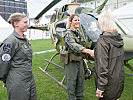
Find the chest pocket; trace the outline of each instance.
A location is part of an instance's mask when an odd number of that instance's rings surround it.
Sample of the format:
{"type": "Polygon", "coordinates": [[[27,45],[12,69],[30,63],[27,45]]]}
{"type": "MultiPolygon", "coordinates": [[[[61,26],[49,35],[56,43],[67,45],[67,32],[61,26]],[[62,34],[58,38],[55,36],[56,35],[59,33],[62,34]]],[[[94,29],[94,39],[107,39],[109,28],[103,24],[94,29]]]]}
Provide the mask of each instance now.
{"type": "Polygon", "coordinates": [[[32,59],[32,50],[31,46],[24,43],[25,44],[23,44],[19,47],[17,48],[16,53],[14,57],[14,60],[16,57],[16,60],[24,58],[22,59],[32,59]]]}
{"type": "Polygon", "coordinates": [[[32,49],[30,45],[23,44],[21,47],[22,48],[21,51],[28,57],[32,57],[32,49]]]}

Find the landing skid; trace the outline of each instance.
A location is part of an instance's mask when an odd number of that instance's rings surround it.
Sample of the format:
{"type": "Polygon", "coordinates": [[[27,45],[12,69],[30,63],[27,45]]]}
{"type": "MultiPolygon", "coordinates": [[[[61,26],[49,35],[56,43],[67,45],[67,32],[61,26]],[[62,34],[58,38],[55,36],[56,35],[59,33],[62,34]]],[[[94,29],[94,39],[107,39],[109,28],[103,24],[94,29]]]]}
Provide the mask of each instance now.
{"type": "Polygon", "coordinates": [[[124,65],[133,72],[133,67],[129,64],[127,60],[125,62],[124,60],[124,65]]]}
{"type": "MultiPolygon", "coordinates": [[[[133,68],[128,62],[128,60],[126,60],[125,59],[124,64],[127,68],[133,72],[133,68]]],[[[125,74],[127,74],[131,76],[133,76],[133,74],[132,74],[125,72],[125,74]]]]}
{"type": "Polygon", "coordinates": [[[58,80],[51,75],[47,72],[46,71],[48,68],[49,64],[51,64],[55,65],[55,66],[60,68],[63,69],[65,68],[57,64],[52,62],[52,59],[56,56],[60,54],[58,53],[57,53],[53,55],[50,59],[51,60],[43,59],[48,62],[48,63],[44,69],[43,69],[40,67],[38,68],[42,71],[44,71],[43,72],[54,80],[60,85],[66,89],[68,88],[63,84],[65,79],[65,75],[60,82],[59,80],[58,80]]]}
{"type": "MultiPolygon", "coordinates": [[[[66,89],[68,88],[63,84],[65,79],[65,75],[60,82],[59,80],[58,80],[47,72],[46,71],[48,68],[49,64],[51,64],[55,65],[55,66],[60,68],[63,69],[65,68],[53,62],[52,61],[54,57],[60,54],[61,53],[57,53],[53,55],[50,59],[51,60],[43,59],[48,62],[48,63],[44,69],[43,70],[40,66],[39,68],[40,70],[50,77],[54,80],[60,85],[66,89]]],[[[124,61],[124,65],[128,68],[133,72],[133,67],[127,62],[129,61],[124,61]]],[[[133,76],[133,74],[128,73],[124,73],[127,74],[131,76],[133,76]]]]}

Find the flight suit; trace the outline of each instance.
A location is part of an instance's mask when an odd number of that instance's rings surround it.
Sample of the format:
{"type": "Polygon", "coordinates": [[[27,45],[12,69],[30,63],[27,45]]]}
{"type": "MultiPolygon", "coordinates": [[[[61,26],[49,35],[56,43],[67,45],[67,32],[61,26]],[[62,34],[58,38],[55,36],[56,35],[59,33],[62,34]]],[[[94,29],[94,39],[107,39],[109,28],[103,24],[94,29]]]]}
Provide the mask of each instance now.
{"type": "Polygon", "coordinates": [[[32,48],[29,42],[26,38],[22,38],[15,30],[9,37],[2,42],[0,50],[0,80],[1,80],[5,83],[6,83],[7,92],[8,96],[8,100],[37,100],[36,91],[36,87],[33,74],[32,71],[32,48]]]}
{"type": "Polygon", "coordinates": [[[66,81],[67,88],[68,94],[68,100],[83,100],[84,83],[84,72],[83,59],[81,55],[82,54],[81,51],[86,47],[82,47],[84,46],[80,44],[81,42],[82,37],[80,33],[73,30],[71,26],[70,30],[67,30],[65,38],[65,42],[68,46],[67,45],[69,53],[69,58],[68,58],[69,60],[67,64],[64,64],[65,69],[66,81]]]}

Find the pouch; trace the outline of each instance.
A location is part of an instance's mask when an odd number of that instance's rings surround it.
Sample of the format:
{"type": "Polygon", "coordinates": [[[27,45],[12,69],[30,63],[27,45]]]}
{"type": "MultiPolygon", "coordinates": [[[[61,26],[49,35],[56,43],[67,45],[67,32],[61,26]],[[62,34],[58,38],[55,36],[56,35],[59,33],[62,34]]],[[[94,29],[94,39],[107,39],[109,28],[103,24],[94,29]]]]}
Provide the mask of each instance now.
{"type": "Polygon", "coordinates": [[[70,61],[81,61],[82,60],[82,56],[76,56],[75,54],[71,53],[70,56],[70,61]]]}
{"type": "Polygon", "coordinates": [[[68,51],[60,51],[60,62],[65,63],[63,64],[68,64],[68,51]]]}

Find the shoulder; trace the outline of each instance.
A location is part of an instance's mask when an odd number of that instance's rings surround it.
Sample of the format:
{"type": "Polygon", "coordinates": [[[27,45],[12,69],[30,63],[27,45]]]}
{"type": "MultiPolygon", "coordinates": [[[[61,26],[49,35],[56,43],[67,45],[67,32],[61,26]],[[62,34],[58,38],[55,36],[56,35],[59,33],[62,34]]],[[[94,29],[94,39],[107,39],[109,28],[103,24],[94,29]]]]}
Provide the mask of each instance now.
{"type": "Polygon", "coordinates": [[[15,46],[17,42],[15,36],[12,34],[11,34],[1,43],[4,44],[8,44],[12,46],[15,46]]]}
{"type": "Polygon", "coordinates": [[[102,35],[100,35],[97,41],[97,45],[100,46],[98,45],[104,46],[108,45],[108,43],[105,38],[107,38],[102,35]]]}
{"type": "Polygon", "coordinates": [[[65,37],[69,37],[73,36],[72,33],[73,32],[69,29],[67,29],[65,37]]]}

